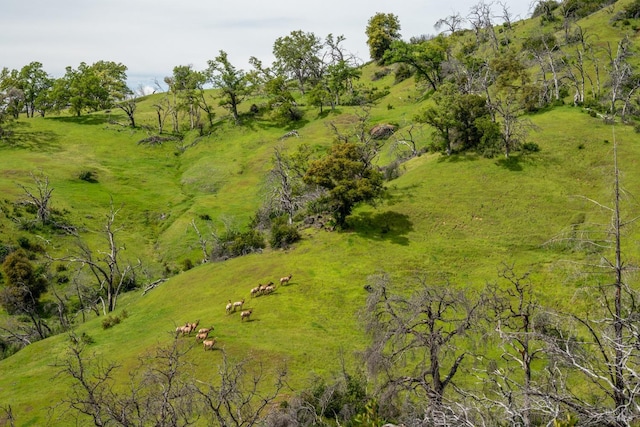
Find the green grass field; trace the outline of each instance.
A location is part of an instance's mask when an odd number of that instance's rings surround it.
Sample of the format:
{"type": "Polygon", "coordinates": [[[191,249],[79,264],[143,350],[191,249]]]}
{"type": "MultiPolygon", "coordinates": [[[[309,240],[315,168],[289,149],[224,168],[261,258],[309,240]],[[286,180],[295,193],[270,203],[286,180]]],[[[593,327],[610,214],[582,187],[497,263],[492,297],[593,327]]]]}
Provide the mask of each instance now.
{"type": "MultiPolygon", "coordinates": [[[[342,357],[350,370],[363,366],[357,354],[368,345],[359,316],[368,292],[364,288],[370,275],[386,271],[400,285],[410,286],[417,274],[426,274],[431,282],[478,289],[495,280],[502,263],[513,264],[518,272],[530,272],[538,298],[550,307],[581,310],[583,304],[578,297],[583,281],[573,278],[573,270],[588,255],[544,244],[573,226],[608,223],[611,215],[586,199],[608,205],[612,202],[614,140],[618,145],[622,184],[630,196],[625,199],[625,215],[630,219],[639,213],[634,196],[640,186],[640,137],[628,126],[606,124],[577,107],[562,106],[529,117],[539,129],[528,136],[541,150],[509,159],[461,155],[424,154],[401,165],[402,176],[387,183],[388,195],[375,206],[359,206],[349,219],[349,230],[337,233],[311,227],[302,230],[303,239],[288,251],[267,249],[262,253],[199,266],[174,276],[145,295],[139,289],[121,296],[116,314],[126,310],[129,316],[111,329],[102,329],[102,316],[77,325],[76,334],[85,333],[94,340],[88,351],[122,366],[122,378],[140,357],[170,343],[176,327],[198,318],[201,327],[213,326],[218,345],[235,358],[251,358],[271,366],[288,365],[291,393],[304,387],[314,375],[330,377],[341,369],[342,357]],[[274,281],[292,272],[293,280],[270,295],[251,299],[249,291],[259,283],[274,281]],[[225,314],[225,302],[246,298],[245,309],[254,309],[250,322],[241,322],[238,313],[225,314]]],[[[153,146],[138,144],[148,133],[112,124],[125,118],[115,110],[77,117],[58,116],[19,120],[12,144],[0,144],[0,186],[4,207],[23,196],[19,184],[30,185],[30,174],[42,172],[50,178],[53,191],[52,205],[72,223],[86,229],[82,237],[92,244],[101,245],[100,229],[111,202],[120,209],[117,219],[127,256],[143,259],[151,282],[167,268],[176,272],[187,258],[197,263],[202,256],[191,221],[195,220],[204,233],[210,232],[201,218],[207,214],[219,230],[227,219],[244,228],[262,203],[274,147],[284,145],[288,150],[304,142],[319,150],[329,147],[333,139],[328,122],[347,123],[358,110],[345,107],[321,117],[309,109],[298,128],[300,138],[278,139],[290,129],[258,121],[239,128],[222,122],[211,136],[188,135],[184,142],[198,142],[181,153],[174,142],[153,146]],[[79,180],[80,171],[94,171],[96,183],[79,180]]],[[[49,410],[68,391],[68,379],[56,377],[70,341],[64,333],[36,343],[0,362],[0,404],[11,406],[20,426],[46,424],[49,410]]],[[[407,125],[425,102],[411,79],[394,86],[392,75],[374,83],[392,90],[371,112],[372,121],[407,125]]],[[[212,378],[221,359],[220,351],[204,352],[199,345],[188,356],[205,378],[212,378]]],[[[638,259],[638,231],[631,229],[625,236],[624,256],[631,262],[638,259]]],[[[11,241],[19,236],[4,212],[0,216],[0,240],[11,241]]],[[[152,98],[140,103],[138,123],[153,125],[152,98]]],[[[49,250],[56,255],[66,255],[72,239],[63,239],[49,250]]],[[[428,129],[419,134],[421,147],[431,141],[428,129]]],[[[371,79],[373,64],[364,68],[363,80],[371,79]]],[[[386,150],[380,160],[393,158],[386,150]]],[[[181,338],[195,344],[193,336],[181,338]]]]}

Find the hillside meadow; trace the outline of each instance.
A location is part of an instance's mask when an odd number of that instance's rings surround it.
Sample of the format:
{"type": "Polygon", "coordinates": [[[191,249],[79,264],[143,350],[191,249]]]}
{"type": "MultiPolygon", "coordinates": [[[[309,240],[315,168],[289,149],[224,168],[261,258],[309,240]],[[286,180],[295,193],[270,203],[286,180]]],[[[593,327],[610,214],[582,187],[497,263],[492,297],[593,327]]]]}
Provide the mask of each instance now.
{"type": "MultiPolygon", "coordinates": [[[[374,205],[359,205],[348,219],[347,229],[336,232],[313,224],[299,224],[302,239],[287,250],[272,249],[220,262],[199,264],[203,256],[193,222],[212,247],[213,235],[229,224],[245,230],[269,193],[268,176],[275,147],[290,151],[306,143],[319,155],[335,140],[331,124],[346,132],[353,128],[363,109],[343,106],[323,112],[306,105],[304,119],[289,127],[254,117],[237,126],[226,120],[227,111],[217,107],[215,125],[209,135],[189,130],[182,139],[155,144],[139,143],[154,133],[156,93],[140,101],[136,115],[138,129],[127,128],[125,114],[115,109],[74,117],[63,115],[18,120],[11,141],[0,144],[0,241],[14,241],[23,235],[42,245],[53,256],[67,256],[74,248],[74,237],[21,231],[14,223],[14,203],[25,196],[20,185],[33,186],[32,174],[46,174],[54,191],[51,204],[56,213],[79,229],[82,240],[99,249],[106,249],[102,228],[111,205],[118,209],[116,235],[127,259],[140,259],[145,267],[138,288],[120,296],[115,315],[124,317],[120,324],[103,329],[104,316],[87,315],[86,323],[77,316],[74,334],[91,338],[86,351],[99,359],[117,364],[117,387],[122,387],[142,359],[173,343],[176,327],[198,320],[200,327],[214,326],[215,351],[204,351],[192,335],[178,340],[192,350],[186,355],[196,380],[214,383],[224,350],[233,360],[248,360],[252,368],[264,367],[270,373],[287,366],[286,398],[308,387],[316,377],[330,379],[344,370],[357,373],[364,369],[360,355],[370,342],[363,329],[362,312],[371,275],[387,273],[398,293],[406,293],[421,281],[478,293],[488,284],[499,282],[498,272],[507,264],[520,274],[529,273],[535,296],[546,307],[572,313],[587,314],[594,279],[584,273],[610,253],[589,253],[569,244],[553,244],[559,235],[606,229],[610,225],[614,178],[614,150],[616,146],[623,189],[623,217],[629,220],[638,216],[637,193],[640,186],[640,138],[631,126],[607,124],[581,107],[557,106],[526,116],[534,126],[527,138],[540,149],[508,157],[485,158],[473,153],[447,155],[426,152],[401,164],[399,177],[385,183],[388,192],[374,205]],[[292,280],[271,294],[252,298],[249,289],[292,273],[292,280]],[[244,309],[254,310],[249,321],[241,321],[238,312],[226,314],[225,304],[245,298],[244,309]],[[144,285],[164,276],[167,280],[145,293],[144,285]],[[89,170],[96,177],[93,183],[78,177],[89,170]],[[294,128],[299,137],[281,138],[294,128]],[[188,261],[196,267],[183,269],[188,261]]],[[[34,343],[0,362],[0,405],[10,406],[19,426],[69,423],[70,419],[61,402],[69,396],[70,378],[59,374],[70,345],[69,335],[62,333],[34,343]]],[[[389,123],[399,126],[398,136],[409,130],[417,112],[431,102],[411,78],[396,84],[392,75],[373,81],[378,66],[366,64],[360,81],[390,92],[367,112],[370,124],[389,123]]],[[[623,254],[626,264],[638,263],[640,231],[633,225],[623,230],[623,254]]],[[[420,149],[432,142],[431,129],[421,125],[412,131],[420,149]]],[[[608,18],[604,11],[583,20],[588,29],[598,29],[608,18]]],[[[394,159],[391,138],[379,155],[379,166],[394,159]]],[[[536,31],[532,19],[518,24],[522,31],[536,31]]],[[[241,114],[248,112],[254,98],[241,104],[241,114]]],[[[489,356],[496,350],[489,341],[484,348],[489,356]]],[[[616,36],[606,32],[604,42],[616,36]]],[[[475,381],[470,375],[460,381],[475,381]]]]}
{"type": "MultiPolygon", "coordinates": [[[[303,388],[314,375],[329,377],[340,371],[343,359],[350,370],[361,366],[357,354],[368,344],[358,317],[367,294],[364,288],[370,275],[386,271],[399,284],[411,284],[417,274],[427,275],[431,282],[476,289],[496,280],[501,263],[513,263],[518,271],[531,272],[539,299],[552,306],[581,308],[580,291],[582,281],[574,277],[575,264],[585,255],[547,247],[544,243],[582,219],[582,224],[606,224],[610,217],[585,197],[607,203],[611,202],[613,139],[617,141],[624,186],[631,195],[638,186],[638,137],[630,127],[606,125],[575,107],[560,107],[531,117],[539,129],[529,137],[541,147],[539,152],[506,160],[502,158],[486,159],[471,154],[448,157],[426,154],[403,164],[401,177],[387,183],[388,195],[376,207],[359,207],[350,219],[350,230],[334,233],[312,227],[303,230],[303,239],[290,250],[270,250],[218,263],[206,264],[178,274],[144,295],[138,290],[122,296],[116,314],[125,309],[129,316],[120,324],[106,330],[102,328],[102,316],[77,325],[76,335],[85,333],[95,341],[88,348],[98,356],[132,369],[138,358],[170,343],[176,326],[198,319],[201,327],[213,325],[219,348],[238,358],[248,357],[272,367],[287,365],[291,390],[303,388]],[[292,281],[271,295],[250,299],[249,289],[292,272],[292,281]],[[241,322],[238,313],[225,315],[226,300],[241,300],[254,311],[250,322],[241,322]]],[[[103,123],[77,123],[55,118],[27,121],[52,140],[47,147],[3,147],[3,156],[12,155],[12,169],[3,171],[5,198],[20,197],[13,183],[26,177],[34,164],[47,171],[56,193],[54,206],[95,225],[111,198],[125,200],[122,209],[126,241],[134,249],[163,262],[190,248],[178,240],[194,240],[189,234],[189,220],[199,213],[213,212],[212,217],[237,214],[240,219],[257,208],[260,199],[255,188],[268,166],[268,147],[255,150],[256,156],[242,161],[263,166],[243,173],[230,173],[226,189],[237,188],[233,194],[194,195],[184,190],[184,175],[209,151],[240,149],[232,144],[209,141],[199,143],[193,153],[176,157],[172,147],[141,147],[135,143],[138,133],[113,129],[103,123]],[[87,166],[99,171],[97,184],[78,182],[74,173],[87,166]],[[161,224],[157,216],[168,211],[171,224],[161,224]],[[117,153],[106,146],[118,144],[117,153]],[[151,227],[137,226],[149,220],[151,227]]],[[[38,425],[46,420],[48,407],[64,395],[68,381],[55,375],[70,342],[64,333],[35,343],[1,362],[0,401],[10,404],[21,425],[38,425]]],[[[220,352],[203,352],[199,346],[188,355],[204,378],[215,374],[220,352]]],[[[637,258],[636,231],[626,238],[625,256],[637,258]]],[[[307,138],[303,127],[300,140],[307,138]]]]}

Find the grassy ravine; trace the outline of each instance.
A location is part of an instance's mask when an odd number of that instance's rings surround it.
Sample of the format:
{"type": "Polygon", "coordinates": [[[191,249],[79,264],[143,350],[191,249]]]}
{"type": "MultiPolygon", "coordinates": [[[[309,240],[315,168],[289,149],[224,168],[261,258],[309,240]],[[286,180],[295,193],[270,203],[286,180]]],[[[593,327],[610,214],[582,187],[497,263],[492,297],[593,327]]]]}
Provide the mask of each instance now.
{"type": "MultiPolygon", "coordinates": [[[[250,357],[274,367],[287,363],[292,393],[306,386],[312,374],[329,377],[340,369],[341,353],[352,370],[362,365],[356,354],[367,344],[358,315],[366,296],[367,276],[381,271],[388,272],[400,288],[419,272],[427,273],[434,283],[442,283],[445,275],[453,286],[480,289],[488,282],[495,282],[501,262],[514,263],[518,272],[531,272],[537,296],[548,306],[585,311],[579,292],[584,283],[575,278],[573,261],[582,261],[583,254],[557,251],[543,244],[584,217],[584,223],[608,224],[609,216],[583,197],[609,204],[611,199],[613,132],[619,145],[619,163],[624,187],[634,196],[640,186],[640,138],[630,127],[608,126],[577,108],[566,106],[529,117],[540,129],[529,136],[542,150],[507,161],[503,158],[485,159],[472,154],[448,157],[429,153],[403,164],[401,177],[388,183],[388,196],[375,207],[361,206],[353,214],[348,232],[329,232],[312,228],[303,229],[303,240],[291,249],[264,252],[219,263],[202,265],[177,275],[144,296],[137,290],[121,297],[116,315],[125,310],[130,314],[122,323],[104,331],[101,316],[78,326],[76,334],[87,333],[94,341],[88,351],[120,365],[123,380],[140,357],[170,343],[175,326],[199,319],[201,327],[215,325],[213,335],[234,358],[250,357]],[[293,272],[292,281],[271,295],[250,299],[250,288],[293,272]],[[225,315],[224,304],[244,297],[254,310],[252,321],[241,323],[238,314],[225,315]]],[[[327,122],[347,123],[354,109],[342,108],[321,118],[311,109],[297,128],[301,137],[278,141],[287,130],[262,121],[240,128],[221,123],[215,132],[177,156],[173,143],[151,147],[135,144],[147,135],[145,131],[128,129],[109,122],[124,119],[116,110],[79,117],[54,117],[21,120],[11,145],[0,145],[0,190],[7,205],[22,196],[17,183],[30,185],[29,172],[44,171],[54,188],[52,205],[73,223],[91,230],[82,236],[92,244],[101,245],[100,229],[111,200],[121,209],[118,220],[128,255],[143,258],[155,279],[165,266],[176,270],[184,259],[198,260],[201,256],[190,222],[207,214],[218,228],[227,217],[243,227],[262,202],[264,179],[274,145],[307,143],[320,150],[332,143],[327,122]],[[77,179],[83,169],[96,172],[98,183],[88,183],[77,179]]],[[[0,362],[0,405],[10,405],[19,425],[44,425],[48,420],[48,409],[65,397],[69,381],[56,376],[56,364],[66,353],[69,337],[60,334],[34,344],[0,362]]],[[[412,80],[393,86],[391,76],[375,83],[392,91],[371,112],[372,122],[407,123],[420,108],[419,95],[412,80]]],[[[203,352],[200,346],[188,355],[205,380],[215,375],[221,352],[203,352]]],[[[625,237],[624,257],[631,262],[638,258],[638,230],[629,230],[625,237]]],[[[153,125],[152,99],[140,104],[138,123],[153,125]]],[[[0,239],[11,240],[18,236],[4,215],[0,213],[0,239]]],[[[626,217],[634,218],[639,210],[630,197],[626,217]]],[[[374,67],[367,66],[362,80],[368,83],[374,67]]],[[[431,138],[426,130],[419,136],[422,146],[431,138]]],[[[68,248],[62,243],[53,250],[64,255],[68,248]]],[[[208,232],[206,223],[198,222],[202,232],[208,232]]],[[[188,135],[187,142],[196,141],[197,135],[188,135]]]]}

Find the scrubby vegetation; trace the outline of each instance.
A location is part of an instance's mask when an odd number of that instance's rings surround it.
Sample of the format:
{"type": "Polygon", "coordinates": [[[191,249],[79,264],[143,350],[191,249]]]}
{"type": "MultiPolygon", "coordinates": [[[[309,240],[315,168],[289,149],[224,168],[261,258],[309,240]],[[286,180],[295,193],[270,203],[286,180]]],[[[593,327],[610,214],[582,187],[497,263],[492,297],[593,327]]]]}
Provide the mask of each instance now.
{"type": "Polygon", "coordinates": [[[458,13],[438,21],[443,34],[402,39],[397,16],[378,13],[367,25],[372,63],[362,64],[341,46],[343,38],[295,31],[275,41],[276,63],[266,66],[254,57],[250,72],[236,68],[223,50],[202,70],[177,65],[165,80],[166,90],[147,96],[126,88],[126,66],[102,61],[80,65],[58,80],[48,76],[39,63],[0,73],[0,149],[12,166],[0,175],[3,198],[0,202],[0,351],[3,373],[0,382],[0,420],[30,424],[93,424],[320,425],[545,425],[564,422],[585,425],[631,425],[638,422],[637,286],[625,267],[635,263],[638,233],[626,221],[637,216],[637,206],[628,203],[622,188],[638,186],[636,134],[640,112],[636,33],[628,31],[636,17],[634,1],[539,1],[530,20],[513,22],[505,6],[500,24],[488,3],[475,5],[464,20],[458,13]],[[214,326],[194,342],[195,330],[175,335],[184,324],[214,326]],[[70,93],[97,93],[85,99],[70,93]]]}

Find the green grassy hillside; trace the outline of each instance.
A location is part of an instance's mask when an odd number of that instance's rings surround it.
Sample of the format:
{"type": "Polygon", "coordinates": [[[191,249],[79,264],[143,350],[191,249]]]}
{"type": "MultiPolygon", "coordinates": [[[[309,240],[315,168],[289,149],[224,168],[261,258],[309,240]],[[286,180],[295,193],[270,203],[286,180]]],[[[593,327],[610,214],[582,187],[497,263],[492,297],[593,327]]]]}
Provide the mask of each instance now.
{"type": "MultiPolygon", "coordinates": [[[[640,139],[631,126],[608,125],[578,107],[561,106],[529,116],[538,129],[528,137],[540,147],[539,152],[490,159],[471,154],[454,155],[424,154],[401,165],[402,176],[386,183],[389,194],[375,206],[360,206],[352,213],[347,231],[333,232],[311,226],[301,229],[303,239],[289,250],[271,250],[217,263],[204,264],[173,276],[145,295],[139,289],[122,295],[116,312],[129,314],[119,325],[103,330],[101,316],[77,325],[76,334],[85,333],[93,339],[88,351],[122,366],[122,378],[140,357],[170,343],[176,327],[198,318],[201,327],[213,325],[218,345],[234,357],[288,366],[290,394],[304,387],[313,375],[328,377],[341,369],[342,356],[350,370],[362,366],[357,354],[368,344],[359,316],[368,292],[364,288],[370,275],[385,271],[400,283],[409,283],[420,272],[434,282],[479,289],[496,279],[501,263],[514,264],[518,271],[531,273],[537,296],[550,307],[581,307],[578,290],[584,283],[573,276],[575,265],[588,255],[544,244],[567,229],[608,223],[610,214],[587,200],[592,199],[607,205],[612,201],[614,140],[618,145],[622,184],[632,196],[640,186],[640,139]],[[269,295],[251,299],[250,288],[291,273],[292,281],[269,295]],[[253,309],[251,321],[241,322],[239,314],[225,314],[225,302],[246,299],[245,309],[253,309]]],[[[296,126],[300,138],[279,139],[291,129],[257,121],[238,127],[222,122],[210,136],[188,135],[181,145],[193,144],[183,151],[172,142],[151,146],[137,143],[148,134],[112,123],[126,120],[116,110],[77,117],[58,116],[19,120],[12,143],[0,145],[2,203],[6,209],[24,194],[17,184],[30,185],[30,173],[45,172],[54,188],[52,206],[81,229],[83,238],[96,245],[102,241],[99,231],[111,201],[121,209],[117,220],[127,255],[144,260],[150,281],[161,276],[165,270],[176,272],[187,258],[196,263],[202,256],[191,222],[195,219],[203,232],[210,232],[202,216],[210,216],[213,230],[230,220],[244,228],[261,205],[274,147],[308,143],[318,151],[330,147],[333,137],[327,125],[331,122],[348,124],[358,110],[348,106],[322,116],[308,108],[304,121],[296,126]],[[95,184],[78,179],[80,171],[95,172],[95,184]]],[[[55,376],[69,345],[69,336],[62,334],[35,343],[0,362],[0,404],[10,405],[19,425],[44,425],[50,409],[68,391],[68,379],[55,376]]],[[[426,102],[411,79],[394,86],[391,75],[372,84],[391,90],[371,111],[372,123],[391,122],[405,127],[426,102]]],[[[219,351],[205,352],[198,347],[188,355],[204,380],[213,377],[222,357],[219,351]]],[[[4,210],[0,217],[0,240],[9,241],[21,235],[4,210]]],[[[138,123],[153,126],[153,96],[140,103],[138,123]]],[[[630,260],[638,259],[638,230],[625,235],[625,256],[630,260]]],[[[54,255],[66,255],[72,239],[48,248],[54,255]]],[[[631,196],[625,213],[634,218],[639,210],[631,196]]],[[[431,140],[428,128],[417,135],[422,148],[431,140]]],[[[376,66],[367,65],[362,78],[368,82],[376,66]]],[[[393,157],[385,150],[381,162],[393,157]]],[[[195,343],[193,336],[182,340],[195,343]]]]}

